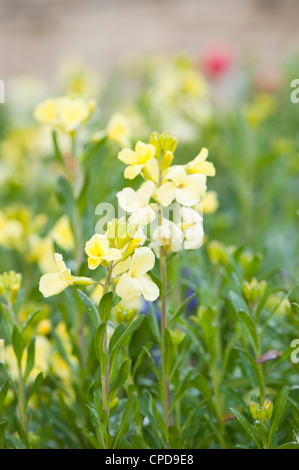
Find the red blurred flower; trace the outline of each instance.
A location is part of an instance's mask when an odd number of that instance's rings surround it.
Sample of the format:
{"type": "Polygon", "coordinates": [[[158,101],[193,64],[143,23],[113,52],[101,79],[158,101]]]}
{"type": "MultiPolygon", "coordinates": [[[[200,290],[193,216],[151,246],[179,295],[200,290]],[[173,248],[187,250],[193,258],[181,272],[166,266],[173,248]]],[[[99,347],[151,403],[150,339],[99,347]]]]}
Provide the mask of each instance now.
{"type": "Polygon", "coordinates": [[[209,47],[204,53],[201,60],[201,66],[203,71],[209,78],[218,79],[220,78],[228,71],[232,64],[232,54],[228,47],[220,45],[218,46],[209,47]]]}

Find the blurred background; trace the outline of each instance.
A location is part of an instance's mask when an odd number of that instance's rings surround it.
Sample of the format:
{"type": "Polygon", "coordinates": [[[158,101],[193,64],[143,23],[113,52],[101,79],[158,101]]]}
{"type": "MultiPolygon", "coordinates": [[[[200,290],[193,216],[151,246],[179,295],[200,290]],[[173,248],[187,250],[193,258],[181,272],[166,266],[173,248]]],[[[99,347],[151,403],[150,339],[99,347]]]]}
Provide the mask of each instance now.
{"type": "Polygon", "coordinates": [[[80,0],[0,0],[0,39],[1,79],[6,79],[19,73],[29,73],[49,80],[53,78],[55,67],[64,60],[72,57],[79,57],[101,72],[109,71],[120,61],[124,61],[137,55],[188,52],[197,57],[204,53],[207,47],[215,43],[226,43],[238,57],[246,53],[247,59],[263,61],[263,66],[276,64],[285,59],[286,55],[295,51],[299,41],[299,31],[297,23],[299,12],[299,3],[295,0],[226,0],[183,0],[80,0]]]}

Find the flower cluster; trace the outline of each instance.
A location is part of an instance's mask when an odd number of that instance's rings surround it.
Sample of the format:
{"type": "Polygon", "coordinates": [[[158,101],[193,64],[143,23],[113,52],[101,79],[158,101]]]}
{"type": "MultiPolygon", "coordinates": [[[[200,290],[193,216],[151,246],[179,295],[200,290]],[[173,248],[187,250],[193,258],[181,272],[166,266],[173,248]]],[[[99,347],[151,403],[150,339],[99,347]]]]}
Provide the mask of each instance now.
{"type": "MultiPolygon", "coordinates": [[[[88,258],[88,265],[89,269],[94,270],[100,266],[104,266],[109,272],[109,276],[108,283],[105,287],[107,291],[111,289],[114,283],[116,286],[116,292],[118,296],[125,301],[133,301],[138,299],[142,295],[145,300],[152,301],[156,300],[159,295],[159,290],[155,283],[152,281],[147,273],[154,267],[155,261],[155,255],[149,247],[140,247],[141,240],[138,236],[138,228],[134,225],[130,223],[126,223],[125,218],[120,219],[114,219],[108,223],[108,228],[105,234],[94,234],[85,246],[85,251],[88,258]]],[[[86,277],[73,276],[70,269],[67,268],[63,260],[62,255],[56,253],[55,257],[57,265],[57,272],[43,275],[40,281],[40,290],[45,297],[47,297],[58,294],[71,285],[91,285],[98,282],[86,277]]]]}
{"type": "Polygon", "coordinates": [[[166,254],[170,252],[177,252],[183,249],[195,249],[201,246],[203,239],[203,220],[200,213],[202,202],[207,193],[207,176],[215,176],[215,169],[212,163],[207,161],[208,150],[204,147],[194,159],[185,165],[175,165],[171,166],[177,142],[176,138],[165,131],[161,134],[154,132],[150,137],[149,143],[137,142],[134,150],[126,148],[119,152],[118,158],[127,165],[124,174],[125,178],[132,179],[141,174],[145,181],[137,191],[128,186],[117,194],[120,207],[130,214],[129,221],[142,227],[152,224],[154,228],[151,238],[151,246],[158,256],[161,246],[166,254]],[[164,215],[165,210],[175,201],[177,204],[173,219],[164,215]]]}
{"type": "Polygon", "coordinates": [[[93,112],[96,106],[96,100],[84,100],[86,99],[75,97],[73,98],[65,96],[67,97],[61,97],[48,99],[39,105],[35,110],[34,117],[43,124],[46,124],[66,134],[73,134],[79,125],[87,121],[93,112]]]}

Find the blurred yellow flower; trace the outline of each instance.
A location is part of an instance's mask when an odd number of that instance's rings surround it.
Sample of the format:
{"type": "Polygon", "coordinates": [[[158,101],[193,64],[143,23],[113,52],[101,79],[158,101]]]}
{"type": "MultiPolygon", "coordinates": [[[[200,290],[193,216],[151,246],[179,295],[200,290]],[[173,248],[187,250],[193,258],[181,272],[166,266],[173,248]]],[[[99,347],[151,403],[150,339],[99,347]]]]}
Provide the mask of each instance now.
{"type": "Polygon", "coordinates": [[[46,336],[50,333],[51,329],[51,321],[48,319],[44,319],[38,324],[37,328],[37,332],[39,335],[46,336]]]}
{"type": "Polygon", "coordinates": [[[88,257],[88,265],[89,269],[95,269],[104,262],[108,263],[112,261],[120,260],[122,256],[121,251],[115,248],[110,248],[108,239],[105,235],[99,234],[94,234],[89,241],[85,244],[85,251],[88,257]]]}
{"type": "Polygon", "coordinates": [[[214,191],[208,191],[205,196],[201,199],[200,206],[202,203],[203,209],[203,213],[206,214],[214,213],[218,208],[219,204],[217,193],[214,191]]]}
{"type": "Polygon", "coordinates": [[[40,292],[46,297],[58,294],[71,285],[92,285],[93,281],[89,278],[85,277],[72,276],[70,269],[67,268],[64,262],[61,254],[55,253],[55,258],[58,270],[58,272],[53,273],[49,273],[42,276],[40,280],[39,287],[40,292]]]}
{"type": "MultiPolygon", "coordinates": [[[[35,362],[34,367],[31,372],[28,378],[28,382],[33,382],[38,374],[41,372],[46,373],[49,368],[49,360],[51,352],[51,345],[49,341],[46,337],[37,334],[35,341],[35,362]]],[[[12,345],[5,346],[5,363],[8,370],[14,380],[18,380],[18,366],[16,358],[13,349],[12,345]]],[[[25,371],[27,360],[27,350],[25,350],[22,359],[21,367],[24,375],[25,371]]]]}
{"type": "Polygon", "coordinates": [[[63,249],[69,251],[73,250],[74,246],[74,238],[69,221],[68,217],[64,214],[56,223],[52,229],[50,234],[53,240],[63,249]]]}
{"type": "Polygon", "coordinates": [[[66,96],[65,97],[51,98],[38,105],[34,112],[34,115],[37,120],[42,123],[50,126],[62,132],[72,134],[80,125],[88,120],[92,114],[96,106],[96,100],[86,100],[82,98],[74,98],[66,96]]]}
{"type": "Polygon", "coordinates": [[[109,139],[117,143],[122,146],[128,146],[130,142],[131,130],[127,118],[123,115],[119,113],[115,113],[111,118],[108,123],[107,128],[107,135],[109,139]]]}

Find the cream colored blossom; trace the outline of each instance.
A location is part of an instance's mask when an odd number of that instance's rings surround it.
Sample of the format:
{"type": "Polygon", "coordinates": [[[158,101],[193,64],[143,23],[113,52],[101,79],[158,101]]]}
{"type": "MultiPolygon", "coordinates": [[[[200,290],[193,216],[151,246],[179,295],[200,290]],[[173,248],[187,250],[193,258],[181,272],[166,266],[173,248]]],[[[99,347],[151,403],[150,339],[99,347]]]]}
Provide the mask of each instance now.
{"type": "Polygon", "coordinates": [[[49,273],[42,276],[40,280],[39,287],[40,292],[46,297],[58,294],[71,285],[89,285],[94,284],[92,280],[86,277],[80,277],[71,275],[71,270],[67,268],[64,262],[61,254],[55,253],[55,258],[57,266],[57,272],[53,273],[49,273]]]}
{"type": "Polygon", "coordinates": [[[159,290],[155,283],[150,278],[146,273],[154,267],[155,261],[155,256],[151,249],[147,247],[142,247],[136,249],[130,260],[128,271],[121,275],[116,287],[116,293],[126,302],[132,301],[137,299],[143,294],[144,299],[151,302],[155,301],[159,295],[159,290]]]}
{"type": "Polygon", "coordinates": [[[152,246],[156,254],[159,258],[159,247],[165,247],[166,253],[173,252],[178,252],[182,250],[183,246],[184,234],[180,228],[173,222],[169,220],[164,218],[161,225],[160,225],[154,230],[152,238],[152,246]]]}
{"type": "Polygon", "coordinates": [[[197,211],[190,208],[185,207],[181,207],[180,213],[183,220],[180,227],[184,234],[184,249],[195,249],[200,248],[203,242],[204,233],[203,228],[203,219],[201,215],[197,211]]]}
{"type": "Polygon", "coordinates": [[[142,226],[146,225],[150,223],[155,219],[156,215],[149,202],[152,195],[156,188],[155,183],[148,181],[143,183],[137,191],[135,191],[131,188],[125,188],[121,191],[117,193],[117,197],[120,205],[122,209],[131,214],[129,221],[131,223],[138,226],[142,226]]]}
{"type": "Polygon", "coordinates": [[[201,174],[187,174],[183,166],[176,165],[168,169],[165,174],[164,183],[158,188],[157,195],[157,200],[164,206],[169,206],[174,199],[181,204],[190,207],[195,205],[199,202],[201,197],[206,193],[206,176],[201,174]]]}

